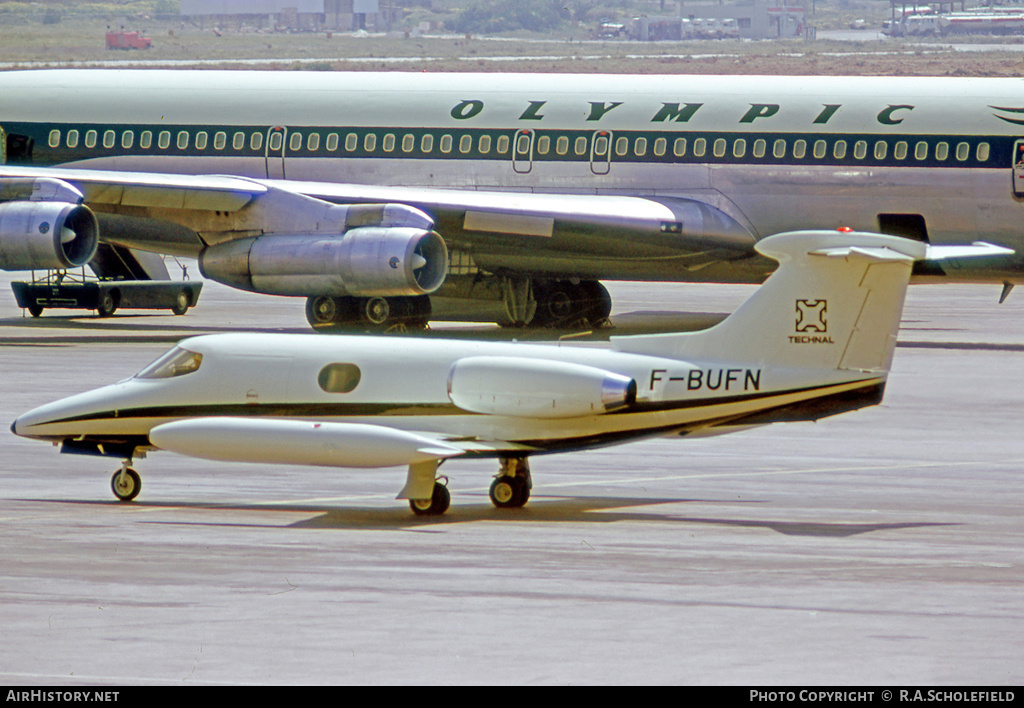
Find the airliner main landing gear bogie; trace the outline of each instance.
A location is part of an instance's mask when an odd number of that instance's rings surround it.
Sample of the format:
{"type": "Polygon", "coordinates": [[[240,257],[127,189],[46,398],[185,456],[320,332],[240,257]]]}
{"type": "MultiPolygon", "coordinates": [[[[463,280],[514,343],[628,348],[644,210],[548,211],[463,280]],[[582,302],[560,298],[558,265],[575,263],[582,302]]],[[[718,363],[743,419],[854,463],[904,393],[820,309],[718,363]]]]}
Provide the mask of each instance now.
{"type": "Polygon", "coordinates": [[[306,319],[315,330],[328,332],[343,331],[404,332],[425,329],[430,319],[431,305],[429,296],[413,296],[335,297],[326,295],[308,296],[306,306],[306,319]]]}

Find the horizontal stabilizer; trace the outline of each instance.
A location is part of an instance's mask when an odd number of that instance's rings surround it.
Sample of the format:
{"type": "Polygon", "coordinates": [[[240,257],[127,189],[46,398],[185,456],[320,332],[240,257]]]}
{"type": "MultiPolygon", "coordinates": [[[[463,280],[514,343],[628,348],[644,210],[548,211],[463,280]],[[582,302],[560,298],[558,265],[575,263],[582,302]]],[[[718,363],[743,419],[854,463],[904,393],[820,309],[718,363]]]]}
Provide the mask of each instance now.
{"type": "Polygon", "coordinates": [[[1015,250],[980,241],[969,245],[943,245],[937,246],[931,245],[927,246],[926,260],[940,260],[956,258],[966,258],[1014,254],[1015,250]]]}

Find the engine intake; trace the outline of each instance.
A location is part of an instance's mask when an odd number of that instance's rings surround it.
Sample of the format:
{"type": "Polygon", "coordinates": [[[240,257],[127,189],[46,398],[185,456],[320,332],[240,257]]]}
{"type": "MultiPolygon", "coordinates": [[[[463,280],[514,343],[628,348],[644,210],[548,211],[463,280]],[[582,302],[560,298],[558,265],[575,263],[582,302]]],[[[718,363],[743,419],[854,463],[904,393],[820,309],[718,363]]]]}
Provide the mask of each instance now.
{"type": "Polygon", "coordinates": [[[95,215],[85,206],[64,202],[38,201],[16,201],[0,203],[0,268],[6,270],[63,269],[83,266],[95,256],[99,241],[99,227],[95,215]]]}
{"type": "Polygon", "coordinates": [[[438,289],[448,273],[448,253],[443,239],[435,232],[416,228],[367,226],[350,229],[341,236],[302,235],[268,235],[226,242],[205,249],[199,260],[201,272],[205,277],[234,287],[259,293],[294,296],[324,295],[341,296],[401,296],[429,294],[438,289]]]}

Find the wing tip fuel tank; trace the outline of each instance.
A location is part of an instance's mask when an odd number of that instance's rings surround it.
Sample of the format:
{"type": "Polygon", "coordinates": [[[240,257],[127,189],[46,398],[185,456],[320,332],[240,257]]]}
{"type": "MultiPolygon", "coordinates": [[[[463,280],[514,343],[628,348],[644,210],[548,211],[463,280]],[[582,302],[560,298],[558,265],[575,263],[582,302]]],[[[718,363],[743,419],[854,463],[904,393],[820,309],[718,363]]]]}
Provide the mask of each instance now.
{"type": "Polygon", "coordinates": [[[253,419],[241,417],[216,417],[175,421],[157,426],[150,432],[150,441],[158,448],[188,456],[221,461],[248,462],[365,468],[391,467],[447,458],[462,454],[462,450],[414,433],[376,425],[277,419],[253,419]]]}

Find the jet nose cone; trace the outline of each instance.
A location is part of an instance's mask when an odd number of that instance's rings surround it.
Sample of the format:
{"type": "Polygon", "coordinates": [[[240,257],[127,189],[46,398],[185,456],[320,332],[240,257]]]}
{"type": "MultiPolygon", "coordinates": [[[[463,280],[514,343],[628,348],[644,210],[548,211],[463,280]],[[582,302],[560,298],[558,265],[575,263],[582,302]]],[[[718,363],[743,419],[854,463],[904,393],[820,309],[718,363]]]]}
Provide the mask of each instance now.
{"type": "Polygon", "coordinates": [[[12,433],[13,434],[18,435],[17,428],[17,419],[15,419],[11,424],[10,429],[12,433]]]}

